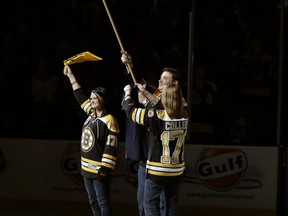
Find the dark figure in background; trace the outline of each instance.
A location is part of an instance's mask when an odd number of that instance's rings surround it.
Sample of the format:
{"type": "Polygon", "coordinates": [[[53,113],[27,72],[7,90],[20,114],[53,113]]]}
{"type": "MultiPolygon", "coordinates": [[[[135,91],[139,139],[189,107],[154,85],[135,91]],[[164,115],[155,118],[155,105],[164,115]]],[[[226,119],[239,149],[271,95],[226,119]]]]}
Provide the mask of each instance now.
{"type": "Polygon", "coordinates": [[[194,71],[194,79],[191,93],[193,114],[191,117],[191,129],[193,138],[193,142],[200,144],[214,144],[218,142],[217,136],[219,129],[218,125],[219,118],[218,105],[218,101],[219,91],[217,86],[213,79],[209,78],[207,69],[203,66],[197,66],[194,71]]]}
{"type": "Polygon", "coordinates": [[[6,164],[6,160],[2,151],[0,147],[0,171],[1,171],[5,168],[6,164]]]}

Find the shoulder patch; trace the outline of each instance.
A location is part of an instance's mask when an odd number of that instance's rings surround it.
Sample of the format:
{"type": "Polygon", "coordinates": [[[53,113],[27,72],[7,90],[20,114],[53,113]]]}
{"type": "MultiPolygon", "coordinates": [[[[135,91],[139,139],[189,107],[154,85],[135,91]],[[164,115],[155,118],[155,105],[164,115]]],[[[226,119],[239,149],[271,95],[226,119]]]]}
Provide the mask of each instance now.
{"type": "Polygon", "coordinates": [[[112,131],[112,132],[119,133],[120,131],[119,126],[117,121],[113,116],[109,114],[110,115],[107,115],[98,119],[102,120],[106,125],[107,125],[108,129],[112,131]]]}
{"type": "Polygon", "coordinates": [[[154,110],[153,109],[149,109],[148,112],[148,117],[153,117],[154,115],[154,110]]]}
{"type": "Polygon", "coordinates": [[[167,113],[166,110],[160,110],[162,109],[155,111],[157,112],[157,116],[159,119],[166,120],[171,120],[171,119],[167,113]]]}

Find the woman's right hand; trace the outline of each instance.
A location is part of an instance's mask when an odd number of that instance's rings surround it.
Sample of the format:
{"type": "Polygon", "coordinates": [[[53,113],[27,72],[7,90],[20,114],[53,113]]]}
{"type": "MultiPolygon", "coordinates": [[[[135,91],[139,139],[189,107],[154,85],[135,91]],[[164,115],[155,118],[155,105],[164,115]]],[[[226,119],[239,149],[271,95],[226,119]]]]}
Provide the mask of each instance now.
{"type": "Polygon", "coordinates": [[[65,65],[63,71],[63,73],[64,75],[69,77],[70,74],[72,74],[72,72],[69,66],[67,65],[65,65]]]}

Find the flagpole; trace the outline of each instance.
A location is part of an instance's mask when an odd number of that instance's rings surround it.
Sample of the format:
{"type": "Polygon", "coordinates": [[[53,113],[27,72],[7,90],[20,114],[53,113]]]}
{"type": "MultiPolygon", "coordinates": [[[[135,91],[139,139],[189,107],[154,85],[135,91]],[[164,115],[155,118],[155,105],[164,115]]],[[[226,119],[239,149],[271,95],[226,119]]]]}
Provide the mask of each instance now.
{"type": "MultiPolygon", "coordinates": [[[[103,3],[106,10],[108,16],[113,28],[115,34],[121,49],[121,51],[125,51],[122,43],[116,28],[113,20],[108,7],[105,0],[102,0],[103,3]]],[[[130,64],[125,64],[126,68],[128,72],[129,73],[131,74],[134,84],[136,83],[136,80],[134,75],[130,64]]]]}

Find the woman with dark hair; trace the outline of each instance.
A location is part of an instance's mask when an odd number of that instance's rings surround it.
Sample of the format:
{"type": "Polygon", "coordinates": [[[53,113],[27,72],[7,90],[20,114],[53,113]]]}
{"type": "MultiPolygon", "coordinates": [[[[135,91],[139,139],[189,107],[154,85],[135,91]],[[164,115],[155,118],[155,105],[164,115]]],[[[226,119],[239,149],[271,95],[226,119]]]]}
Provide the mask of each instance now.
{"type": "MultiPolygon", "coordinates": [[[[186,107],[186,103],[183,98],[181,89],[178,84],[172,84],[165,86],[162,90],[161,99],[161,103],[163,107],[159,106],[153,106],[149,102],[145,108],[137,108],[131,96],[131,85],[126,85],[124,89],[125,94],[123,104],[123,109],[125,110],[127,117],[137,124],[144,125],[148,130],[148,157],[146,163],[146,171],[144,198],[144,208],[146,216],[160,216],[160,197],[163,192],[165,196],[165,215],[176,215],[177,200],[185,167],[184,156],[184,148],[185,138],[188,126],[188,113],[186,107]],[[169,211],[173,208],[173,212],[169,211]]],[[[141,84],[135,83],[140,92],[146,91],[141,84]]]]}
{"type": "Polygon", "coordinates": [[[111,216],[110,184],[112,175],[116,165],[118,141],[119,127],[117,120],[109,112],[107,108],[108,97],[106,89],[102,87],[98,87],[91,91],[90,98],[86,96],[80,85],[77,81],[70,67],[66,65],[63,71],[68,78],[72,86],[73,92],[76,99],[81,107],[88,116],[88,117],[84,123],[82,131],[81,144],[81,173],[84,179],[85,186],[93,213],[94,216],[111,216]]]}

